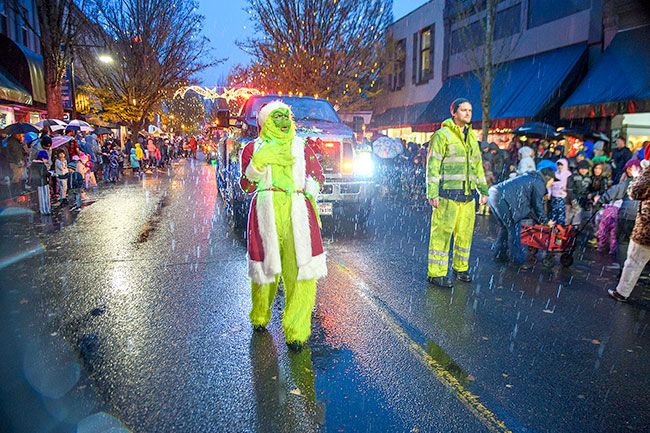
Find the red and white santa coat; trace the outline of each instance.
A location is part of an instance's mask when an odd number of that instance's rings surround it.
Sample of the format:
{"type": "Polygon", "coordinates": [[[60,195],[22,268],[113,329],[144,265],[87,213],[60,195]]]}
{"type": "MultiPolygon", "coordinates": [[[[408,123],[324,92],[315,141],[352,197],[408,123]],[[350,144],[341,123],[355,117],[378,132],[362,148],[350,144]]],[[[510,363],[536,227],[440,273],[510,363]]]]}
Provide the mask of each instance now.
{"type": "MultiPolygon", "coordinates": [[[[313,197],[315,202],[325,179],[322,168],[313,151],[305,142],[303,138],[295,137],[292,143],[292,153],[295,159],[292,170],[294,185],[297,192],[292,193],[292,202],[291,216],[298,269],[298,280],[318,279],[327,275],[326,257],[323,247],[316,211],[309,197],[313,197]]],[[[251,203],[248,221],[248,254],[249,276],[254,283],[262,284],[275,282],[275,275],[282,273],[279,243],[275,221],[273,198],[274,192],[266,191],[257,192],[257,185],[272,185],[272,174],[270,165],[258,171],[251,162],[253,154],[264,145],[262,140],[258,139],[246,145],[241,156],[241,174],[240,185],[244,191],[256,193],[251,203]]]]}

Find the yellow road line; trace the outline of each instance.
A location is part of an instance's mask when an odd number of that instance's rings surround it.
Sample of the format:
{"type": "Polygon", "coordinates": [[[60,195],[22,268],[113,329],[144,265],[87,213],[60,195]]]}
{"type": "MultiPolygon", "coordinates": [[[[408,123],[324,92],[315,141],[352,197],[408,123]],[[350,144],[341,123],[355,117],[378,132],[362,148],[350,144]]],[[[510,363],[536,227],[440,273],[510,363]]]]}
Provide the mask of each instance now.
{"type": "Polygon", "coordinates": [[[430,370],[436,379],[451,391],[456,398],[492,432],[501,433],[512,433],[502,420],[480,402],[479,397],[468,390],[448,371],[430,355],[415,341],[409,335],[395,320],[390,314],[369,296],[370,290],[366,284],[350,269],[337,262],[338,267],[343,273],[348,274],[360,289],[360,294],[377,314],[388,326],[406,345],[412,354],[430,370]]]}

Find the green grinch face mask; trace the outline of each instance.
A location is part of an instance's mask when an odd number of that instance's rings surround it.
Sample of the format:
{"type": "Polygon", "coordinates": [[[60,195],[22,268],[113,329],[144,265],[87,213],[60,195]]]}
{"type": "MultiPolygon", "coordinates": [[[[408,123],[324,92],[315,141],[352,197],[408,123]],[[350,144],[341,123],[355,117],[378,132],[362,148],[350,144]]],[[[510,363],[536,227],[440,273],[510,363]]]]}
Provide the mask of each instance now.
{"type": "Polygon", "coordinates": [[[290,111],[287,109],[277,109],[272,112],[270,116],[275,126],[283,132],[288,132],[291,126],[291,122],[290,111]]]}
{"type": "Polygon", "coordinates": [[[286,108],[279,108],[272,111],[262,127],[260,134],[262,138],[268,141],[277,141],[283,143],[290,142],[295,137],[295,125],[293,121],[291,111],[286,108]]]}

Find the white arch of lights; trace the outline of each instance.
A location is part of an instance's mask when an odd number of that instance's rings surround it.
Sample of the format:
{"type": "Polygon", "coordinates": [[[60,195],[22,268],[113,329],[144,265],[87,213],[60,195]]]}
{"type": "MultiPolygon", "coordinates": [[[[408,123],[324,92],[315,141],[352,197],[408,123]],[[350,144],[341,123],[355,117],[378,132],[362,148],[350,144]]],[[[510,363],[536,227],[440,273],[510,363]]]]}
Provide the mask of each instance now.
{"type": "Polygon", "coordinates": [[[179,97],[184,98],[187,92],[192,91],[206,99],[213,101],[220,98],[224,99],[228,102],[242,98],[247,99],[254,95],[263,94],[259,90],[252,88],[226,88],[224,87],[222,92],[218,92],[216,87],[213,88],[203,87],[192,85],[194,86],[186,86],[179,89],[174,93],[174,98],[179,97]]]}

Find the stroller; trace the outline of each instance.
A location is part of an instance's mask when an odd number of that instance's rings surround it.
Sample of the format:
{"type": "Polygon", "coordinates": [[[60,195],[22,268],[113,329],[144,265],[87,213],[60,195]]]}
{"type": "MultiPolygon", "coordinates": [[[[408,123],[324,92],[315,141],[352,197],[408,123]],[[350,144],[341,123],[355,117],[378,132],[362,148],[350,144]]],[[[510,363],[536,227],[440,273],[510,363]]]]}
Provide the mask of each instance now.
{"type": "Polygon", "coordinates": [[[570,267],[574,261],[573,255],[577,246],[576,239],[582,232],[593,220],[597,214],[600,207],[594,209],[586,223],[577,228],[571,225],[556,225],[552,227],[540,224],[522,224],[521,239],[521,243],[528,246],[530,255],[533,256],[540,250],[547,251],[546,256],[542,259],[542,264],[547,267],[551,267],[554,262],[554,258],[553,254],[560,254],[560,264],[566,268],[570,267]]]}

